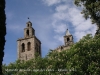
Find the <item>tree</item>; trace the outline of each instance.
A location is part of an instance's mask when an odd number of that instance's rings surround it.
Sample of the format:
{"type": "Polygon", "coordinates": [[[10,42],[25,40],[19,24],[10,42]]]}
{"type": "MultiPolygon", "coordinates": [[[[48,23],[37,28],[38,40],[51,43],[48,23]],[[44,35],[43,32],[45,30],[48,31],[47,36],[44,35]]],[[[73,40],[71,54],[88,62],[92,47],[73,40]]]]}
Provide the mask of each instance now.
{"type": "Polygon", "coordinates": [[[10,65],[5,65],[4,63],[3,67],[3,71],[4,75],[6,74],[10,75],[8,74],[19,75],[99,75],[100,73],[100,62],[99,64],[100,60],[100,35],[97,35],[93,37],[92,35],[88,34],[88,35],[83,37],[80,41],[71,46],[70,49],[64,50],[60,52],[55,51],[49,52],[47,56],[43,58],[37,57],[34,59],[29,59],[31,60],[21,62],[18,60],[13,63],[8,64],[10,65]],[[14,70],[16,71],[11,71],[14,70]]]}
{"type": "Polygon", "coordinates": [[[67,62],[67,68],[69,69],[74,68],[75,71],[69,71],[69,74],[72,75],[96,75],[100,74],[100,70],[99,72],[100,68],[100,62],[99,64],[100,60],[100,42],[99,44],[100,40],[100,35],[95,35],[97,36],[93,37],[90,35],[86,35],[88,36],[84,36],[83,39],[82,39],[78,42],[72,47],[71,48],[69,52],[73,52],[69,54],[73,56],[70,56],[70,58],[67,62]]]}
{"type": "Polygon", "coordinates": [[[4,50],[3,52],[4,49],[5,41],[6,30],[6,26],[5,22],[6,22],[5,9],[5,0],[0,0],[0,75],[2,75],[2,63],[4,54],[4,50]]]}
{"type": "Polygon", "coordinates": [[[96,23],[96,24],[100,30],[100,0],[75,0],[75,4],[78,6],[83,6],[83,9],[81,13],[84,14],[85,19],[86,19],[90,18],[92,22],[92,23],[96,23]]]}

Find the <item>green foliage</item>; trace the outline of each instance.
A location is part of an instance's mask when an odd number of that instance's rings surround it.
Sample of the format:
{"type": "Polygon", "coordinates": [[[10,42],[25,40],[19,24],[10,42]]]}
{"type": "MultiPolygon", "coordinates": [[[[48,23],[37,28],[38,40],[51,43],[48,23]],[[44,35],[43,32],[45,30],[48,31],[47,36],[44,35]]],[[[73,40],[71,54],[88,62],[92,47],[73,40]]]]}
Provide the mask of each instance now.
{"type": "Polygon", "coordinates": [[[46,57],[42,58],[41,57],[37,57],[34,59],[28,60],[30,61],[24,62],[25,61],[21,62],[20,60],[15,61],[14,63],[10,63],[9,65],[5,65],[4,63],[3,68],[3,73],[6,74],[23,75],[61,75],[59,74],[64,75],[99,75],[100,73],[100,62],[99,64],[100,60],[100,35],[95,35],[97,36],[92,37],[92,35],[88,34],[88,35],[83,37],[80,41],[73,45],[71,47],[69,50],[64,50],[61,52],[53,51],[51,50],[46,57]],[[6,70],[11,70],[9,69],[14,70],[16,71],[8,71],[6,70]]]}
{"type": "Polygon", "coordinates": [[[94,75],[98,75],[100,72],[99,73],[100,67],[100,63],[99,65],[100,59],[100,45],[99,41],[100,43],[100,38],[97,38],[99,36],[100,37],[100,35],[93,37],[95,38],[91,37],[91,35],[86,35],[88,36],[83,37],[83,39],[82,39],[71,48],[70,51],[72,50],[73,51],[73,55],[70,60],[69,59],[67,64],[69,68],[74,68],[76,71],[70,72],[68,72],[72,75],[72,74],[83,75],[89,75],[93,74],[94,75]],[[70,64],[70,67],[69,66],[70,64]]]}
{"type": "Polygon", "coordinates": [[[92,23],[96,23],[99,28],[100,28],[100,0],[74,0],[75,2],[74,3],[78,6],[83,6],[82,14],[84,14],[84,16],[86,19],[90,18],[92,22],[92,23]]]}

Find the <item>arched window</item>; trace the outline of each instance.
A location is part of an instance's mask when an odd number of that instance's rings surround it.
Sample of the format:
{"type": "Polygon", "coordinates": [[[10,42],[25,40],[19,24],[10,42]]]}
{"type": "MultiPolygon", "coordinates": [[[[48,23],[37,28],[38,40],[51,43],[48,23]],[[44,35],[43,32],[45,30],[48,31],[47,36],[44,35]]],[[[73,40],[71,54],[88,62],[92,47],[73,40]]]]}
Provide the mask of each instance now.
{"type": "Polygon", "coordinates": [[[25,45],[26,44],[22,43],[22,52],[25,52],[25,45]]]}
{"type": "Polygon", "coordinates": [[[71,41],[69,40],[71,39],[67,38],[67,42],[71,41]]]}
{"type": "Polygon", "coordinates": [[[61,51],[63,49],[62,45],[61,47],[61,51]]]}
{"type": "Polygon", "coordinates": [[[31,49],[31,43],[29,42],[28,41],[27,46],[28,51],[32,50],[31,49]]]}
{"type": "Polygon", "coordinates": [[[28,26],[29,28],[29,23],[28,26]]]}
{"type": "Polygon", "coordinates": [[[29,35],[29,30],[26,31],[27,35],[28,37],[29,35]]]}

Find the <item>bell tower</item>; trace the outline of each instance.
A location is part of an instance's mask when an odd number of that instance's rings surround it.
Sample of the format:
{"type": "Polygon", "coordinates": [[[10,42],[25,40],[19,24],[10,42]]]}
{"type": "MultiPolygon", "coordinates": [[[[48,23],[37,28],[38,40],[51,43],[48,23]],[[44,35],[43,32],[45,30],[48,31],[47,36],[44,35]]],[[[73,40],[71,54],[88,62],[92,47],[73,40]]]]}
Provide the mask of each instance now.
{"type": "Polygon", "coordinates": [[[24,38],[21,38],[17,40],[17,47],[18,59],[22,60],[26,60],[25,61],[30,59],[35,58],[35,56],[37,53],[40,57],[41,55],[41,42],[35,35],[35,31],[32,26],[32,24],[29,20],[26,24],[26,28],[24,28],[24,38]]]}
{"type": "Polygon", "coordinates": [[[73,37],[70,33],[68,29],[67,28],[66,33],[64,37],[64,41],[66,47],[67,46],[73,44],[73,37]]]}
{"type": "Polygon", "coordinates": [[[33,36],[34,34],[35,36],[35,31],[32,27],[32,24],[29,20],[26,24],[26,28],[24,28],[24,38],[28,38],[33,36]]]}

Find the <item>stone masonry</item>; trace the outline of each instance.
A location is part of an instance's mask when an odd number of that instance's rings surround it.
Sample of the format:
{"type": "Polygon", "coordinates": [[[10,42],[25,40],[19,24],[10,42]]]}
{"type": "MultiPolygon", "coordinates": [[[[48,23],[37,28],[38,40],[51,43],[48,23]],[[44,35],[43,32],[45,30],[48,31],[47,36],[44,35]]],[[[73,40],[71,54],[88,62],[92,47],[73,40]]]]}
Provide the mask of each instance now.
{"type": "Polygon", "coordinates": [[[64,42],[65,44],[61,46],[60,46],[53,50],[55,51],[62,52],[60,51],[69,49],[72,44],[74,44],[73,39],[73,37],[68,30],[67,28],[66,33],[64,37],[64,42]]]}
{"type": "Polygon", "coordinates": [[[26,60],[25,61],[36,57],[35,56],[36,53],[40,55],[41,57],[41,42],[35,35],[35,31],[32,26],[32,24],[29,20],[26,24],[26,28],[24,28],[24,38],[21,38],[17,40],[17,42],[18,46],[17,44],[18,48],[17,46],[18,59],[22,60],[26,60]]]}

